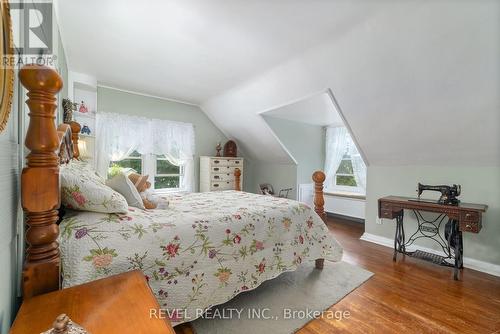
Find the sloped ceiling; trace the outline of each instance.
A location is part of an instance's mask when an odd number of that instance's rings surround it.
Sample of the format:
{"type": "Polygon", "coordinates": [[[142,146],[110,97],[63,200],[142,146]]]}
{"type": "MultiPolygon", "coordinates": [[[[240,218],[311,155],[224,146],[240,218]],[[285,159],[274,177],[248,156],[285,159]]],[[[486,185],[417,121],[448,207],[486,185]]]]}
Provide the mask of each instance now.
{"type": "Polygon", "coordinates": [[[329,89],[334,95],[369,163],[375,165],[406,164],[437,165],[455,164],[470,165],[500,165],[500,2],[495,0],[468,1],[446,0],[436,1],[414,0],[398,1],[293,0],[255,1],[233,0],[146,1],[114,0],[63,0],[57,4],[70,69],[94,75],[103,84],[197,103],[225,134],[236,139],[250,158],[277,163],[288,162],[289,158],[259,114],[329,89]]]}
{"type": "Polygon", "coordinates": [[[368,15],[375,7],[364,1],[290,0],[100,0],[57,0],[57,11],[70,68],[75,71],[96,76],[101,84],[127,89],[194,103],[200,103],[269,68],[273,67],[294,55],[322,42],[331,36],[341,34],[344,29],[368,15]]]}
{"type": "Polygon", "coordinates": [[[277,108],[261,114],[262,116],[282,119],[317,126],[343,126],[343,121],[335,107],[328,93],[324,92],[282,107],[277,108]]]}
{"type": "Polygon", "coordinates": [[[307,51],[284,63],[205,102],[202,107],[222,130],[242,143],[245,151],[257,159],[280,162],[286,160],[286,153],[273,140],[272,135],[265,131],[258,113],[328,88],[333,92],[352,131],[371,165],[500,165],[500,1],[385,1],[379,5],[383,8],[342,34],[333,36],[330,40],[307,51]]]}

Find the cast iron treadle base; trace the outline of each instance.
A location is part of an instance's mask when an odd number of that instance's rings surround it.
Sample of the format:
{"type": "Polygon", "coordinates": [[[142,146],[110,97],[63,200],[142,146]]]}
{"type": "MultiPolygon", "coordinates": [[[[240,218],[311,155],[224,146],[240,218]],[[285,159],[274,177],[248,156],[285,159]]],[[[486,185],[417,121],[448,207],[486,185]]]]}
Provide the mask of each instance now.
{"type": "Polygon", "coordinates": [[[432,262],[439,265],[453,267],[454,265],[445,260],[448,258],[442,256],[423,251],[419,250],[417,250],[413,252],[407,252],[407,255],[427,261],[432,262]]]}

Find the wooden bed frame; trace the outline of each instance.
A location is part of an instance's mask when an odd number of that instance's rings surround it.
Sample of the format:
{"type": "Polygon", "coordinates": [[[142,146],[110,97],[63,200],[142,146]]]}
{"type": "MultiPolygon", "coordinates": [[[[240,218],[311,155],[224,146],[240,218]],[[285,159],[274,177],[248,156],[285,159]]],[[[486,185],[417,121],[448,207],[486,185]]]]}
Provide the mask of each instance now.
{"type": "MultiPolygon", "coordinates": [[[[55,125],[56,101],[56,94],[62,89],[63,81],[56,71],[48,67],[39,65],[26,65],[19,72],[20,83],[28,90],[28,98],[26,102],[30,110],[29,115],[30,119],[25,141],[25,145],[30,151],[26,159],[26,167],[22,170],[21,183],[21,194],[22,204],[26,217],[26,232],[25,236],[27,247],[23,272],[23,294],[25,299],[38,295],[60,289],[60,252],[57,240],[59,233],[58,222],[59,218],[60,200],[59,165],[66,163],[73,158],[78,159],[79,155],[78,146],[78,137],[80,130],[80,125],[74,121],[68,124],[55,125]]],[[[326,215],[324,208],[323,185],[325,174],[317,170],[312,177],[315,185],[314,208],[318,215],[325,221],[326,215]]],[[[241,170],[235,169],[235,176],[236,190],[241,191],[240,186],[241,170]]],[[[316,268],[323,269],[324,259],[316,259],[316,268]]]]}

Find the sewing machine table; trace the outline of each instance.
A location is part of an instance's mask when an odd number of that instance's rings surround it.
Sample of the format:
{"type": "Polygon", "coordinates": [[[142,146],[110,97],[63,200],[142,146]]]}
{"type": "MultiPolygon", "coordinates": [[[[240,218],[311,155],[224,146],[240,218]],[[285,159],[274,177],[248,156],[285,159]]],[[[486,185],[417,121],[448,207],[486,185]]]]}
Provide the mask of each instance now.
{"type": "Polygon", "coordinates": [[[379,218],[396,219],[396,230],[394,244],[394,250],[393,261],[396,261],[398,252],[408,256],[416,257],[442,265],[454,267],[454,279],[458,280],[458,270],[463,268],[463,249],[462,232],[479,233],[482,227],[482,214],[488,209],[487,205],[479,204],[461,203],[457,205],[446,205],[431,201],[405,197],[389,196],[378,199],[378,212],[379,218]],[[428,238],[433,240],[439,244],[444,252],[445,256],[433,254],[419,250],[410,252],[405,249],[410,246],[419,238],[428,238]],[[417,220],[417,230],[406,240],[403,222],[404,210],[412,210],[417,220]],[[435,219],[428,220],[423,217],[422,211],[437,213],[438,215],[435,219]],[[447,218],[449,218],[445,224],[448,229],[448,233],[445,233],[445,237],[440,233],[441,227],[447,218]]]}

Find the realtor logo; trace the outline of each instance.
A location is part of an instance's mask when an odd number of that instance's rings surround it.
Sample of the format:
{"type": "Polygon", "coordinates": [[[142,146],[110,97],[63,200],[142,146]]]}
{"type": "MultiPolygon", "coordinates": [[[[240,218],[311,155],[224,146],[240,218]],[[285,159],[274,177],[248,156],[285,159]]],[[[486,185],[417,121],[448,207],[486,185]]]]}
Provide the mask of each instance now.
{"type": "Polygon", "coordinates": [[[10,7],[13,24],[14,43],[17,47],[17,51],[24,55],[36,55],[38,56],[51,54],[53,49],[53,39],[52,35],[53,23],[52,10],[53,6],[52,2],[35,1],[27,3],[11,3],[10,7]],[[25,39],[23,43],[21,38],[25,39]]]}

